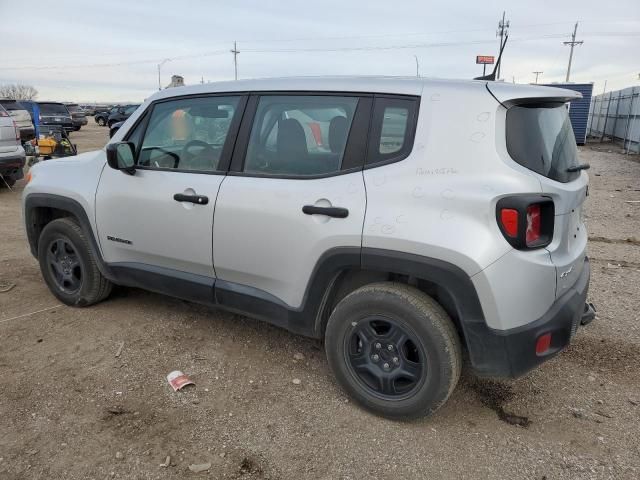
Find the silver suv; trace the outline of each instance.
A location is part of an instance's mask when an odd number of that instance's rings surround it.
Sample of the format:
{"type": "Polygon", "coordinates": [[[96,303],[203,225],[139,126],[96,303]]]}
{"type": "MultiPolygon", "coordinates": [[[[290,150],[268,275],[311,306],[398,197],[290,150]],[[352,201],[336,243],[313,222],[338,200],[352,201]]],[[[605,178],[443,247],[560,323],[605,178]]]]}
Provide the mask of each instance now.
{"type": "Polygon", "coordinates": [[[167,89],[152,95],[124,124],[103,150],[36,165],[24,193],[23,208],[31,251],[39,260],[43,276],[54,295],[68,305],[87,306],[107,298],[113,284],[139,287],[255,317],[297,333],[324,340],[328,362],[340,385],[363,406],[388,417],[409,418],[431,414],[447,400],[459,378],[465,349],[472,369],[482,375],[513,377],[521,375],[565,349],[580,323],[586,323],[595,315],[586,302],[590,271],[586,253],[587,235],[581,213],[588,190],[587,165],[580,164],[565,104],[579,95],[566,90],[478,81],[376,78],[296,78],[241,81],[167,89]]]}

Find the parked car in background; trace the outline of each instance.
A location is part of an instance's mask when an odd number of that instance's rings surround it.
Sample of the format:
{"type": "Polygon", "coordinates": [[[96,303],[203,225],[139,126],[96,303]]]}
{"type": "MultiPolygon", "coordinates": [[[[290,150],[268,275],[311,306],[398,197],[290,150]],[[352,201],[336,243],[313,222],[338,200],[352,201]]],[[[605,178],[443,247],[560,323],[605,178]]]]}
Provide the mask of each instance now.
{"type": "Polygon", "coordinates": [[[115,134],[124,123],[124,121],[120,122],[117,122],[112,124],[109,129],[109,138],[112,138],[115,134]]]}
{"type": "Polygon", "coordinates": [[[106,126],[108,118],[111,113],[116,113],[120,107],[118,104],[114,106],[107,106],[103,108],[96,108],[94,116],[94,119],[97,124],[101,126],[106,126]]]}
{"type": "Polygon", "coordinates": [[[61,125],[65,130],[70,131],[74,130],[73,122],[71,114],[65,105],[59,102],[21,101],[21,104],[25,106],[29,112],[34,123],[40,125],[61,125]],[[38,112],[36,119],[36,111],[38,112]]]}
{"type": "Polygon", "coordinates": [[[7,110],[0,105],[0,188],[7,186],[11,187],[15,184],[16,180],[23,178],[23,168],[25,164],[25,152],[21,144],[20,134],[20,130],[16,122],[7,110]]]}
{"type": "Polygon", "coordinates": [[[81,104],[80,106],[84,112],[86,116],[91,116],[95,115],[96,111],[95,106],[93,105],[81,104]]]}
{"type": "Polygon", "coordinates": [[[75,131],[80,131],[81,127],[87,125],[87,120],[85,111],[76,103],[65,103],[65,105],[69,111],[72,117],[73,129],[75,131]]]}
{"type": "Polygon", "coordinates": [[[111,128],[114,124],[125,121],[127,119],[133,114],[140,105],[136,104],[134,105],[127,105],[119,107],[114,111],[109,114],[107,121],[107,125],[111,128]]]}
{"type": "Polygon", "coordinates": [[[22,142],[28,141],[35,137],[35,129],[30,115],[27,109],[18,101],[10,99],[0,99],[0,104],[13,119],[16,123],[19,129],[20,134],[20,138],[22,142]]]}

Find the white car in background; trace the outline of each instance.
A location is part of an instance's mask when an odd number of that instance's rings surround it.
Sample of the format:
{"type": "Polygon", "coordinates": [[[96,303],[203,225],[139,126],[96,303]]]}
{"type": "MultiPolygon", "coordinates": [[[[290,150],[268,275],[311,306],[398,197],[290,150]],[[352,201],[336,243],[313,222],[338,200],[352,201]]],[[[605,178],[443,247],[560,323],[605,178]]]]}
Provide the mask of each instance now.
{"type": "Polygon", "coordinates": [[[25,152],[21,144],[19,127],[16,122],[7,111],[0,104],[0,188],[13,186],[17,180],[23,178],[23,169],[25,162],[25,152]]]}

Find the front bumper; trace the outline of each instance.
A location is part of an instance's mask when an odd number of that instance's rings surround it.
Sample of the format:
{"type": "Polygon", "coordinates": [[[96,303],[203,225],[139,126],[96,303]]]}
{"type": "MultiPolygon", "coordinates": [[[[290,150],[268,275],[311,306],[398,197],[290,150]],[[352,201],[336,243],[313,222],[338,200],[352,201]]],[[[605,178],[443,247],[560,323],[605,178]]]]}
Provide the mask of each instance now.
{"type": "Polygon", "coordinates": [[[595,315],[592,305],[586,303],[590,277],[590,263],[586,257],[581,275],[573,286],[560,297],[543,316],[531,323],[516,328],[505,330],[495,330],[479,324],[467,325],[465,329],[466,340],[474,370],[480,375],[515,378],[522,375],[559,353],[568,346],[579,325],[589,323],[595,315]],[[547,351],[540,355],[536,353],[536,343],[539,337],[547,333],[551,333],[551,343],[547,351]]]}

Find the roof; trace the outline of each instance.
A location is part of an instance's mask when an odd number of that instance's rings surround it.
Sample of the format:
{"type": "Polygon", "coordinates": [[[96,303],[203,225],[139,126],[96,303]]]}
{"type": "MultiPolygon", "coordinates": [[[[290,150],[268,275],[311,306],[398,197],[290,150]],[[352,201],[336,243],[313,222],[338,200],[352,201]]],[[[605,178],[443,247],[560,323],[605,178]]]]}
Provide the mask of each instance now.
{"type": "MultiPolygon", "coordinates": [[[[442,88],[475,89],[488,82],[480,80],[462,80],[408,77],[362,76],[322,76],[318,77],[301,77],[267,78],[217,82],[178,87],[159,91],[153,94],[147,101],[184,95],[226,92],[271,91],[291,91],[358,92],[420,95],[424,88],[442,88]]],[[[490,82],[491,90],[500,98],[551,97],[567,97],[567,90],[536,85],[513,84],[501,82],[490,82]]]]}

